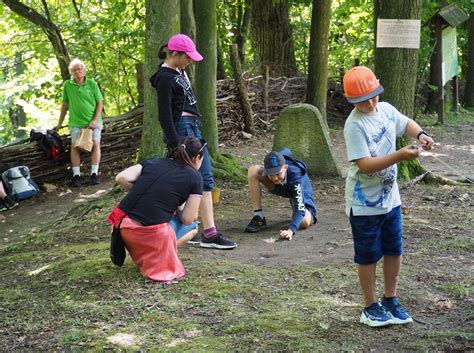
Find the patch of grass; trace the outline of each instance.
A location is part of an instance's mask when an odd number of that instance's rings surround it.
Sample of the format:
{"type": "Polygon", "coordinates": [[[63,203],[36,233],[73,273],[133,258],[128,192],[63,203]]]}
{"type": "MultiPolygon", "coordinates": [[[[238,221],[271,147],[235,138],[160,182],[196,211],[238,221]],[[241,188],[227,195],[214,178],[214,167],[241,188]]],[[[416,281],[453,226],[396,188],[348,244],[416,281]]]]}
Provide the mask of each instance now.
{"type": "Polygon", "coordinates": [[[438,340],[443,340],[447,338],[450,339],[457,339],[470,341],[474,341],[474,333],[471,331],[463,331],[454,330],[450,331],[435,331],[430,333],[428,337],[438,340]]]}
{"type": "Polygon", "coordinates": [[[452,283],[448,283],[441,285],[440,284],[440,288],[444,290],[449,292],[452,295],[456,297],[468,297],[470,293],[470,286],[463,283],[457,282],[450,282],[452,283]]]}
{"type": "MultiPolygon", "coordinates": [[[[466,108],[460,107],[458,112],[454,112],[448,111],[445,112],[445,124],[453,125],[457,125],[465,123],[470,123],[474,122],[474,112],[466,108]]],[[[416,119],[419,124],[423,126],[440,126],[439,124],[438,117],[436,113],[429,114],[425,114],[417,115],[416,119]]],[[[441,131],[438,132],[442,133],[442,129],[436,129],[441,131]]]]}
{"type": "Polygon", "coordinates": [[[470,238],[465,238],[461,236],[455,236],[440,242],[439,247],[448,250],[451,249],[472,250],[474,247],[474,240],[470,238]]]}

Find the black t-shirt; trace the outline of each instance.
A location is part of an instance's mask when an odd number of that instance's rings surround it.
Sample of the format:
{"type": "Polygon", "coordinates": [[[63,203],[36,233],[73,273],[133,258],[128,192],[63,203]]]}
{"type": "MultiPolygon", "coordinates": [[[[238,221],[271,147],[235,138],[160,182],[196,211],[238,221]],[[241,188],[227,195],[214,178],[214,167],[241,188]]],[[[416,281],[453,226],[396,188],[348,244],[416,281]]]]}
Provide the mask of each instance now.
{"type": "Polygon", "coordinates": [[[159,69],[150,79],[151,84],[157,90],[158,110],[158,116],[160,124],[169,143],[174,144],[178,142],[178,136],[175,127],[176,122],[178,122],[184,111],[199,118],[200,114],[196,99],[189,81],[183,71],[179,72],[174,69],[160,65],[159,69]]]}
{"type": "Polygon", "coordinates": [[[198,171],[180,161],[166,158],[149,158],[140,163],[143,167],[140,175],[127,195],[120,203],[119,208],[131,217],[146,226],[169,222],[178,206],[184,203],[190,194],[202,195],[203,185],[202,178],[198,171]],[[163,175],[155,181],[158,175],[163,175]],[[151,187],[149,183],[153,183],[151,187]]]}

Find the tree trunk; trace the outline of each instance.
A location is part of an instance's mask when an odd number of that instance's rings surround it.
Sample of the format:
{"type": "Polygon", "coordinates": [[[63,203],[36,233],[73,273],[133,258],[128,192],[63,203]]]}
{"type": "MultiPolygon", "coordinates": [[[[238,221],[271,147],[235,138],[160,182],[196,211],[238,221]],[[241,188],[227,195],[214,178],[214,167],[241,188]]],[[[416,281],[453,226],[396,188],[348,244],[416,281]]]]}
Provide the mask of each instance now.
{"type": "Polygon", "coordinates": [[[474,107],[474,13],[471,13],[468,22],[467,20],[468,43],[467,67],[466,72],[466,83],[464,95],[464,105],[467,107],[474,107]]]}
{"type": "Polygon", "coordinates": [[[217,117],[216,100],[216,93],[217,41],[216,0],[195,0],[195,5],[197,48],[204,58],[202,62],[196,64],[196,96],[202,117],[203,123],[202,130],[204,138],[206,139],[211,156],[215,157],[219,157],[218,142],[217,117]]]}
{"type": "MultiPolygon", "coordinates": [[[[375,71],[377,76],[384,88],[383,99],[393,105],[401,112],[409,117],[413,117],[417,71],[418,55],[418,49],[396,48],[376,48],[375,53],[375,71]]],[[[420,19],[421,11],[421,0],[393,0],[385,2],[377,1],[374,2],[374,14],[375,28],[377,23],[377,18],[390,19],[420,19]]],[[[418,160],[413,161],[406,161],[399,164],[399,179],[411,179],[415,176],[420,174],[423,169],[418,160]]],[[[405,146],[409,143],[406,137],[397,139],[397,147],[405,146]]]]}
{"type": "Polygon", "coordinates": [[[326,108],[327,96],[327,78],[329,27],[331,4],[331,0],[313,0],[310,43],[308,62],[309,67],[308,72],[306,102],[315,106],[320,112],[327,126],[326,108]]]}
{"type": "Polygon", "coordinates": [[[244,131],[251,134],[254,134],[254,126],[253,115],[251,105],[248,96],[247,88],[243,76],[242,69],[239,56],[238,48],[237,44],[233,43],[231,50],[231,62],[234,74],[234,78],[237,86],[239,100],[242,111],[244,123],[244,131]]]}
{"type": "MultiPolygon", "coordinates": [[[[20,127],[26,128],[26,115],[22,106],[18,104],[14,103],[9,110],[9,115],[12,127],[15,132],[15,138],[21,138],[26,136],[26,131],[20,127]]],[[[16,65],[15,66],[15,71],[14,76],[18,76],[24,73],[24,64],[22,54],[22,52],[17,52],[15,56],[16,65]]]]}
{"type": "Polygon", "coordinates": [[[244,65],[245,61],[245,47],[247,39],[250,26],[251,10],[249,0],[241,0],[238,4],[237,22],[236,20],[237,25],[234,29],[235,37],[235,42],[237,45],[239,54],[239,58],[242,65],[244,65]]]}
{"type": "MultiPolygon", "coordinates": [[[[180,5],[181,33],[186,34],[195,41],[196,37],[196,26],[194,14],[193,4],[193,0],[180,0],[180,5]]],[[[192,64],[186,70],[192,85],[194,87],[195,68],[192,64]]]]}
{"type": "Polygon", "coordinates": [[[146,10],[145,56],[144,79],[144,104],[143,129],[139,154],[139,159],[162,156],[164,147],[163,138],[163,133],[160,127],[157,114],[157,98],[155,89],[151,85],[149,79],[157,69],[159,64],[158,53],[159,47],[167,42],[170,37],[174,34],[179,33],[180,27],[180,7],[176,5],[176,1],[172,0],[162,0],[158,1],[150,0],[146,0],[145,4],[146,10]]]}
{"type": "Polygon", "coordinates": [[[144,83],[145,79],[144,74],[144,64],[141,62],[135,64],[136,76],[137,91],[138,97],[137,97],[139,106],[144,104],[144,83]]]}
{"type": "Polygon", "coordinates": [[[217,80],[221,80],[226,79],[226,76],[224,62],[222,50],[219,37],[217,37],[217,69],[216,76],[217,80]]]}
{"type": "Polygon", "coordinates": [[[2,0],[11,10],[39,27],[44,31],[53,47],[53,49],[59,65],[62,79],[66,80],[70,78],[68,66],[70,61],[70,59],[68,51],[60,30],[51,20],[45,17],[32,8],[16,0],[2,0]]]}
{"type": "Polygon", "coordinates": [[[283,75],[290,77],[296,76],[297,72],[292,33],[289,17],[289,5],[288,0],[282,0],[277,2],[273,0],[252,0],[252,37],[254,48],[262,66],[268,64],[270,69],[270,75],[274,77],[283,75]]]}

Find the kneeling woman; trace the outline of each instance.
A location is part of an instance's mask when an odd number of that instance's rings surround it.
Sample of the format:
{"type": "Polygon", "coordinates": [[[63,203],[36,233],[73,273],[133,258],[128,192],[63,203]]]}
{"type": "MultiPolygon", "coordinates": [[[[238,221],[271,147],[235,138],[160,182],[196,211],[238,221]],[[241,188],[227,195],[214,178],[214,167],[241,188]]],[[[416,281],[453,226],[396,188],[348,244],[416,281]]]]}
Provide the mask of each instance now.
{"type": "Polygon", "coordinates": [[[129,192],[109,216],[109,222],[116,227],[120,226],[122,237],[133,261],[137,265],[144,276],[157,281],[170,281],[184,276],[185,272],[183,265],[177,256],[177,246],[184,244],[198,232],[196,222],[199,206],[202,196],[203,185],[202,178],[198,171],[202,163],[204,149],[207,143],[194,137],[181,138],[179,146],[170,152],[170,158],[154,158],[146,159],[140,163],[126,169],[117,175],[116,182],[129,192]]]}

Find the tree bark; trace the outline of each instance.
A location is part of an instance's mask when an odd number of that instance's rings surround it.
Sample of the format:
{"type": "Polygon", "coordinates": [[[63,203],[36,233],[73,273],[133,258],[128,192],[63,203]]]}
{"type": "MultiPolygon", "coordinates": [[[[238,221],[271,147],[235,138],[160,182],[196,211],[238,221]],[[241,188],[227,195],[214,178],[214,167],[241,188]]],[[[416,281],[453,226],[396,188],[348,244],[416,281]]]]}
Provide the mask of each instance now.
{"type": "Polygon", "coordinates": [[[289,5],[288,0],[283,0],[276,2],[273,0],[252,0],[252,37],[254,48],[262,66],[268,64],[270,69],[270,75],[274,77],[282,75],[292,77],[297,74],[296,62],[292,35],[292,31],[289,18],[289,5]]]}
{"type": "Polygon", "coordinates": [[[311,26],[310,44],[308,62],[309,63],[307,87],[306,102],[315,106],[320,112],[327,126],[326,108],[327,98],[327,81],[328,53],[329,27],[331,4],[331,0],[313,0],[313,4],[311,26]]]}
{"type": "Polygon", "coordinates": [[[242,111],[244,123],[244,131],[251,134],[254,134],[254,125],[252,109],[248,98],[248,94],[244,79],[243,78],[243,74],[239,56],[238,46],[234,43],[231,49],[231,62],[234,74],[234,78],[237,86],[239,100],[242,111]]]}
{"type": "MultiPolygon", "coordinates": [[[[181,33],[186,34],[195,41],[196,37],[196,26],[194,14],[193,4],[193,0],[180,0],[180,7],[181,33]]],[[[186,70],[192,85],[194,87],[195,68],[192,64],[186,70]]]]}
{"type": "Polygon", "coordinates": [[[241,0],[238,4],[237,25],[234,30],[235,36],[235,42],[237,45],[239,54],[239,58],[242,65],[244,65],[245,61],[245,48],[250,27],[251,9],[249,2],[249,0],[241,0]]]}
{"type": "Polygon", "coordinates": [[[70,78],[70,75],[68,67],[70,61],[70,57],[65,43],[60,30],[53,22],[39,13],[34,9],[16,0],[2,0],[11,10],[39,27],[44,31],[53,47],[53,49],[59,65],[62,79],[66,80],[70,78]]]}
{"type": "MultiPolygon", "coordinates": [[[[377,76],[384,88],[383,99],[393,105],[401,112],[409,117],[413,117],[414,111],[415,92],[417,72],[418,56],[418,49],[396,48],[376,48],[375,53],[375,71],[377,76]]],[[[374,2],[374,12],[375,28],[377,23],[377,18],[392,19],[420,19],[421,13],[421,0],[394,0],[387,2],[377,1],[374,2]]],[[[418,175],[424,170],[421,166],[418,160],[413,161],[406,161],[399,164],[399,179],[409,180],[418,175]]],[[[397,141],[397,148],[408,144],[407,138],[399,138],[397,141]]]]}
{"type": "Polygon", "coordinates": [[[464,105],[467,107],[474,107],[474,13],[471,13],[468,22],[467,20],[468,43],[467,63],[466,76],[466,83],[464,95],[464,105]]]}
{"type": "Polygon", "coordinates": [[[158,1],[150,0],[145,0],[146,13],[145,48],[144,89],[144,106],[143,129],[139,154],[139,159],[162,156],[164,147],[163,137],[163,133],[160,127],[157,114],[157,98],[155,89],[151,85],[149,79],[157,69],[159,64],[158,53],[159,47],[167,42],[173,34],[179,33],[180,29],[180,7],[176,5],[176,1],[172,0],[162,0],[158,1]]]}
{"type": "Polygon", "coordinates": [[[196,73],[196,97],[202,116],[203,124],[202,129],[203,135],[208,144],[209,151],[212,157],[219,157],[218,142],[217,117],[216,100],[216,93],[217,41],[216,0],[195,0],[196,32],[196,43],[198,51],[203,55],[204,59],[202,62],[196,64],[195,75],[196,73]]]}
{"type": "Polygon", "coordinates": [[[221,80],[226,79],[226,75],[225,70],[223,55],[219,37],[217,37],[217,43],[216,41],[217,47],[217,69],[216,76],[217,80],[221,80]]]}

